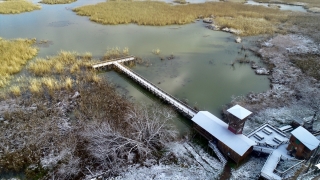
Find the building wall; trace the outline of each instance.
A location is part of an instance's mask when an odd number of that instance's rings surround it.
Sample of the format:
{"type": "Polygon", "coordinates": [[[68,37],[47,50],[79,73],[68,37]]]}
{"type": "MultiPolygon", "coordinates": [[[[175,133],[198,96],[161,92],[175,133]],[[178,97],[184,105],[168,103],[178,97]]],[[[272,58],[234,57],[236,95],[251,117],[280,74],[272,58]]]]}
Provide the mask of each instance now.
{"type": "Polygon", "coordinates": [[[194,122],[194,127],[193,125],[194,130],[198,131],[196,132],[200,134],[209,141],[213,140],[214,141],[217,139],[215,138],[209,133],[205,130],[196,124],[194,122]]]}
{"type": "Polygon", "coordinates": [[[307,159],[312,155],[313,151],[311,151],[302,143],[301,143],[296,137],[292,136],[290,138],[289,144],[287,148],[288,151],[292,151],[294,156],[297,158],[307,159]]]}
{"type": "Polygon", "coordinates": [[[242,162],[243,160],[247,158],[250,153],[252,152],[253,148],[252,146],[249,150],[248,148],[248,151],[242,156],[241,156],[227,146],[222,142],[220,140],[218,143],[218,147],[223,154],[227,157],[228,157],[238,164],[242,162]]]}
{"type": "Polygon", "coordinates": [[[241,156],[234,151],[222,142],[217,139],[205,130],[196,124],[194,122],[194,124],[193,128],[200,134],[204,137],[209,141],[213,140],[211,141],[217,142],[217,145],[222,154],[224,154],[225,157],[228,157],[238,164],[248,157],[248,155],[252,152],[253,148],[252,146],[243,156],[241,156]]]}
{"type": "Polygon", "coordinates": [[[234,133],[235,134],[242,134],[243,127],[246,119],[242,120],[239,119],[235,116],[231,114],[229,114],[228,117],[229,122],[228,123],[228,129],[234,133]]]}

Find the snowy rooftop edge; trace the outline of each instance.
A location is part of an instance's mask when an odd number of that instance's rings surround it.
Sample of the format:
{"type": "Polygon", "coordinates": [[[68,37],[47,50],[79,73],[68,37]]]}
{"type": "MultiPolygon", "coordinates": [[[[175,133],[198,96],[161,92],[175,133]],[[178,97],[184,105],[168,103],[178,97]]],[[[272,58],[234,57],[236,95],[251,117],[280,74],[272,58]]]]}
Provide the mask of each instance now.
{"type": "Polygon", "coordinates": [[[227,111],[237,117],[241,120],[245,118],[251,114],[252,114],[252,112],[248,110],[237,104],[237,105],[234,106],[228,109],[227,111]]]}
{"type": "Polygon", "coordinates": [[[304,128],[301,125],[290,133],[294,136],[310,150],[312,151],[313,150],[318,147],[320,142],[317,138],[304,128]]]}
{"type": "Polygon", "coordinates": [[[209,112],[207,111],[199,111],[192,119],[193,121],[201,127],[226,145],[238,154],[242,156],[251,146],[256,145],[256,143],[244,135],[242,134],[237,134],[237,135],[228,130],[228,125],[224,122],[209,112]]]}

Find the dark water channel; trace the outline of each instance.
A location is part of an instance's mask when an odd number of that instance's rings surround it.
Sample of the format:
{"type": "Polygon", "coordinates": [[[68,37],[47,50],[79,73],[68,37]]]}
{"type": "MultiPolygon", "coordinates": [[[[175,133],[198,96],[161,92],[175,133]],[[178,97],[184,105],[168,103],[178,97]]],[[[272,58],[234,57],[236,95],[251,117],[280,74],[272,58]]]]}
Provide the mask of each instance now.
{"type": "MultiPolygon", "coordinates": [[[[94,57],[102,57],[107,48],[118,47],[123,48],[128,46],[130,54],[141,57],[148,63],[148,68],[145,64],[135,65],[132,69],[174,96],[179,98],[200,109],[209,111],[218,116],[223,105],[230,102],[232,96],[240,96],[252,92],[261,92],[270,88],[267,76],[256,76],[248,64],[241,64],[237,63],[233,66],[229,65],[234,61],[245,56],[249,59],[260,63],[260,60],[248,51],[241,51],[242,45],[248,46],[249,42],[238,44],[234,43],[235,36],[231,34],[207,30],[201,22],[180,26],[168,26],[162,27],[138,26],[133,24],[110,26],[97,24],[89,21],[87,17],[78,16],[69,9],[90,3],[103,2],[95,0],[93,1],[79,0],[75,3],[64,5],[42,5],[42,10],[15,15],[0,15],[0,37],[8,39],[15,38],[34,38],[51,41],[49,45],[40,49],[38,57],[54,56],[59,50],[76,51],[80,53],[91,52],[94,57]],[[151,54],[153,49],[160,49],[160,55],[151,54]],[[171,55],[176,57],[170,61],[165,58],[171,55]],[[161,55],[166,60],[160,60],[161,55]]],[[[113,71],[100,73],[119,88],[119,92],[124,92],[128,98],[138,103],[146,104],[157,102],[156,98],[129,79],[120,74],[113,71]]],[[[181,131],[188,131],[188,126],[181,116],[176,121],[181,131]]]]}

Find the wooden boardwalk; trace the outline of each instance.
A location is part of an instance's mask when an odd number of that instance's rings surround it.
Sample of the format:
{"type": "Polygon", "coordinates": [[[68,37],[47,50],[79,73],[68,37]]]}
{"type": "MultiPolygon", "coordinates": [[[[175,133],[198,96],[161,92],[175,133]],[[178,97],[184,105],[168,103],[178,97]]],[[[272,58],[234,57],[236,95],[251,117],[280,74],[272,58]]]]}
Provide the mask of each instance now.
{"type": "Polygon", "coordinates": [[[96,68],[108,66],[112,65],[123,72],[125,74],[133,80],[142,86],[146,89],[171,105],[183,114],[189,118],[190,118],[194,117],[197,113],[198,111],[188,105],[180,100],[174,97],[155,85],[151,82],[141,76],[133,71],[122,65],[119,63],[130,61],[132,61],[136,58],[133,56],[129,56],[124,58],[111,60],[96,64],[92,65],[92,68],[96,69],[96,68]]]}
{"type": "Polygon", "coordinates": [[[126,57],[120,58],[106,61],[100,62],[96,64],[93,64],[92,67],[93,68],[95,69],[98,68],[109,66],[114,64],[114,62],[119,62],[119,63],[131,61],[135,60],[135,57],[133,56],[128,56],[126,57]]]}

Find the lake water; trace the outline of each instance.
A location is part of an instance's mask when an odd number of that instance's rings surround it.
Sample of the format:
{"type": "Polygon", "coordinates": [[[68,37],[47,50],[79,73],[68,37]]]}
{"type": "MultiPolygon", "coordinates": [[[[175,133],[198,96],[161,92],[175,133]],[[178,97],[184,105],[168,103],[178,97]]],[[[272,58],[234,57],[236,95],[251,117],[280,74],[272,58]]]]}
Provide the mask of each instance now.
{"type": "MultiPolygon", "coordinates": [[[[189,103],[191,106],[195,106],[202,110],[207,110],[219,117],[223,105],[230,102],[232,96],[245,95],[249,92],[261,92],[269,89],[269,82],[266,76],[256,76],[248,64],[235,64],[234,68],[230,64],[235,60],[243,57],[247,54],[249,59],[259,63],[260,59],[247,52],[240,51],[242,44],[236,44],[234,35],[222,32],[212,31],[205,28],[201,21],[182,26],[168,26],[162,27],[140,26],[132,24],[111,26],[107,25],[102,25],[89,21],[87,17],[78,16],[69,9],[88,3],[92,4],[104,1],[100,0],[89,1],[79,0],[75,3],[63,5],[43,5],[41,10],[15,15],[0,15],[0,36],[7,39],[16,38],[34,38],[52,41],[48,47],[41,47],[38,56],[43,57],[57,54],[59,50],[76,51],[80,53],[91,52],[94,57],[102,57],[107,48],[118,47],[122,48],[128,47],[131,55],[142,57],[150,66],[136,64],[132,69],[174,96],[189,103]],[[160,49],[160,56],[165,58],[173,54],[176,58],[172,60],[160,60],[159,56],[152,54],[152,49],[160,49]]],[[[125,93],[128,98],[137,103],[147,103],[158,102],[154,96],[123,75],[112,71],[99,74],[107,78],[118,87],[119,92],[125,93]]],[[[176,122],[182,131],[188,131],[188,121],[179,116],[176,122]]],[[[245,40],[243,44],[251,44],[245,40]]]]}
{"type": "Polygon", "coordinates": [[[298,11],[299,12],[307,12],[307,10],[302,6],[295,5],[291,5],[276,3],[260,3],[255,1],[249,0],[244,4],[255,5],[259,5],[267,7],[270,5],[274,5],[279,6],[279,9],[282,10],[298,11]]]}

